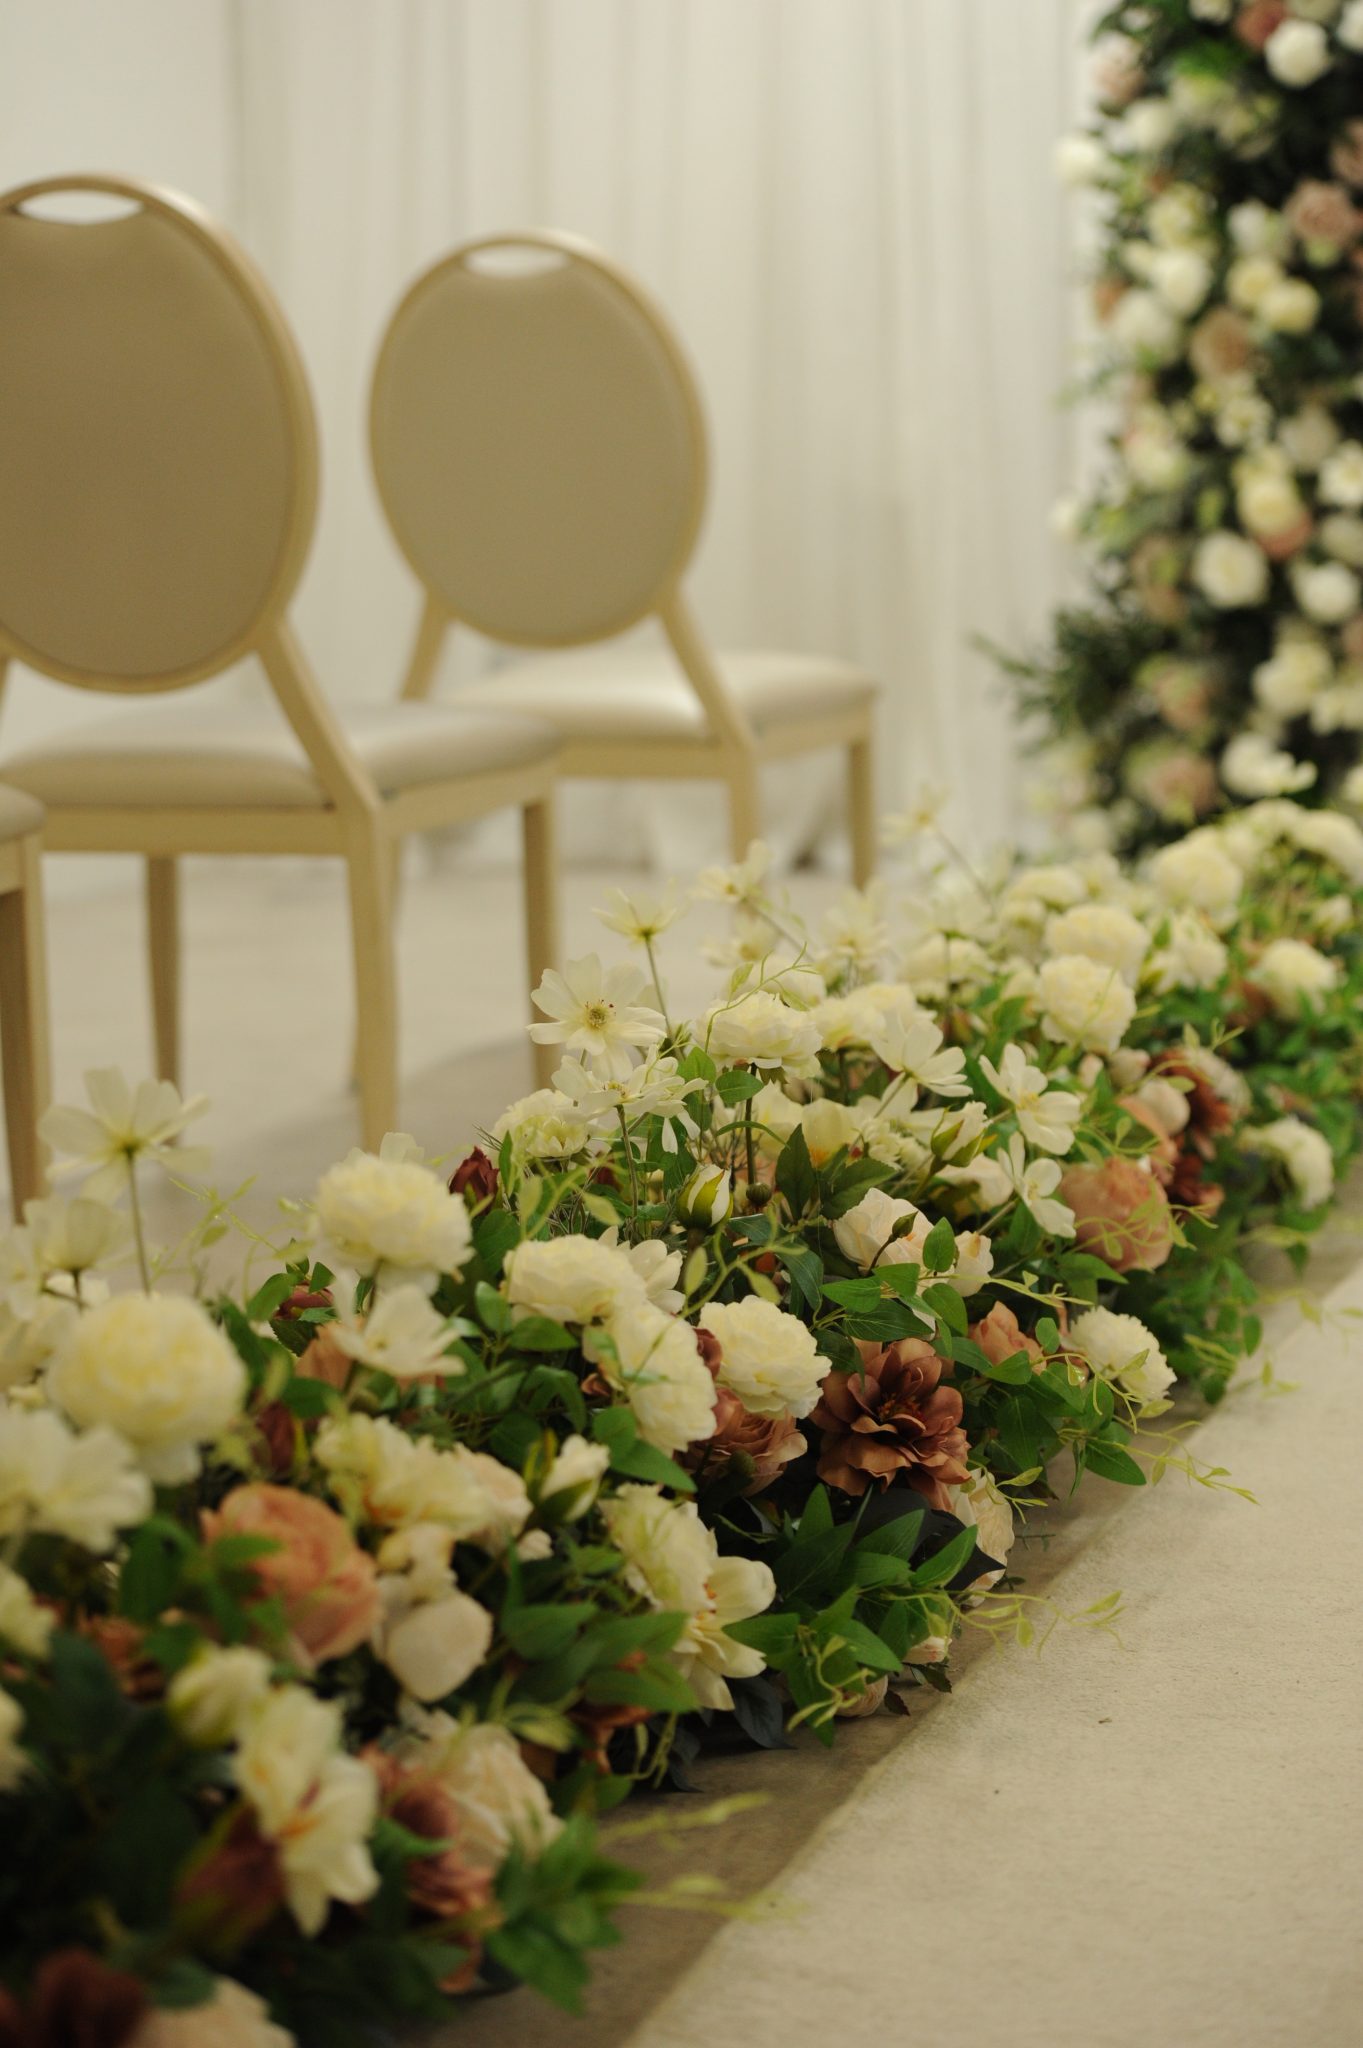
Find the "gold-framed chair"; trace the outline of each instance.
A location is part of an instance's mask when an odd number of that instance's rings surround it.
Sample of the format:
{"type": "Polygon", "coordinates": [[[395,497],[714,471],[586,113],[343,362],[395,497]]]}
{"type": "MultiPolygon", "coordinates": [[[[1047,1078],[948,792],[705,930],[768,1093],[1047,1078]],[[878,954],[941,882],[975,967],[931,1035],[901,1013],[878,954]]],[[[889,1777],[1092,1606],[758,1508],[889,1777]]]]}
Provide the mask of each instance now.
{"type": "MultiPolygon", "coordinates": [[[[313,403],[295,341],[267,285],[229,235],[189,200],[128,178],[85,174],[43,179],[0,195],[0,674],[13,659],[69,685],[128,694],[180,693],[154,710],[88,724],[10,756],[2,774],[46,805],[44,848],[144,855],[158,1073],[180,1079],[178,860],[187,854],[336,854],[347,862],[358,1016],[356,1061],[365,1142],[373,1146],[396,1120],[397,1017],[392,919],[401,838],[515,805],[523,812],[527,948],[531,987],[557,953],[552,788],[558,744],[552,729],[515,716],[411,705],[341,709],[319,689],[287,613],[313,533],[319,479],[313,403]],[[195,702],[192,686],[250,655],[264,667],[274,704],[195,702]],[[54,217],[54,203],[77,193],[118,209],[95,220],[54,217]]],[[[553,1061],[548,1048],[536,1055],[541,1079],[553,1061]]]]}
{"type": "Polygon", "coordinates": [[[875,680],[849,663],[806,655],[712,652],[685,596],[684,579],[701,527],[707,484],[706,430],[699,390],[669,322],[638,284],[587,242],[555,231],[486,235],[462,245],[419,276],[397,306],[380,346],[371,389],[370,446],[378,492],[398,545],[426,593],[401,696],[409,702],[429,696],[447,631],[458,623],[502,644],[541,651],[459,690],[452,700],[469,708],[514,710],[553,722],[564,740],[561,775],[715,779],[727,786],[735,858],[761,830],[759,771],[763,761],[833,747],[845,749],[854,878],[869,881],[877,853],[872,759],[875,680]],[[656,652],[600,647],[652,615],[667,643],[656,652]]]}
{"type": "Polygon", "coordinates": [[[40,1196],[45,1182],[44,1156],[37,1125],[50,1095],[46,960],[40,863],[41,836],[44,822],[42,806],[24,793],[0,785],[0,1056],[13,1215],[17,1222],[26,1201],[40,1196]]]}

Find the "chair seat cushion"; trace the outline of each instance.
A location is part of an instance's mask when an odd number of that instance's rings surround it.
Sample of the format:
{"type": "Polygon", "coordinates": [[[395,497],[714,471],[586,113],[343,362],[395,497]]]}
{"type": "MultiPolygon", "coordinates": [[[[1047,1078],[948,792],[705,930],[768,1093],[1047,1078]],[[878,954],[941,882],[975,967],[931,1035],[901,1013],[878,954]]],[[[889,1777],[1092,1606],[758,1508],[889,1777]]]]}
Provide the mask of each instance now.
{"type": "Polygon", "coordinates": [[[34,798],[17,789],[0,785],[0,844],[8,843],[41,830],[44,820],[43,808],[34,798]]]}
{"type": "MultiPolygon", "coordinates": [[[[329,801],[299,742],[274,704],[197,703],[182,697],[145,712],[104,720],[12,756],[0,765],[3,777],[51,807],[322,808],[329,801]]],[[[496,716],[443,705],[404,703],[386,706],[333,708],[352,745],[385,797],[433,783],[516,769],[552,759],[561,744],[554,730],[506,712],[496,716]]]]}
{"type": "MultiPolygon", "coordinates": [[[[460,688],[455,701],[464,708],[518,713],[551,722],[565,740],[620,739],[700,739],[708,735],[707,719],[697,695],[669,649],[633,645],[614,648],[594,647],[520,661],[460,688]]],[[[749,651],[717,654],[716,662],[760,736],[786,723],[849,711],[872,701],[878,689],[874,678],[850,664],[818,655],[749,651]]]]}

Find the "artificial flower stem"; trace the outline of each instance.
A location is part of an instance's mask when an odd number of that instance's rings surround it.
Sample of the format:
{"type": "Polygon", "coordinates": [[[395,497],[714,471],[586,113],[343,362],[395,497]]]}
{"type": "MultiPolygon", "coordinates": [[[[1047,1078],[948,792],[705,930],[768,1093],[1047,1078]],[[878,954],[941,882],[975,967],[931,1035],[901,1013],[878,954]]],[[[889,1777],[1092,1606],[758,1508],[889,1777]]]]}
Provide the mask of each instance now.
{"type": "Polygon", "coordinates": [[[152,1288],[149,1264],[146,1247],[141,1209],[136,1180],[136,1169],[134,1156],[129,1152],[126,1157],[129,1184],[130,1208],[138,1267],[143,1292],[150,1295],[152,1288]]]}
{"type": "Polygon", "coordinates": [[[617,1109],[629,1172],[631,1204],[631,1228],[633,1237],[637,1240],[638,1234],[639,1193],[636,1166],[628,1123],[623,1107],[617,1109]]]}

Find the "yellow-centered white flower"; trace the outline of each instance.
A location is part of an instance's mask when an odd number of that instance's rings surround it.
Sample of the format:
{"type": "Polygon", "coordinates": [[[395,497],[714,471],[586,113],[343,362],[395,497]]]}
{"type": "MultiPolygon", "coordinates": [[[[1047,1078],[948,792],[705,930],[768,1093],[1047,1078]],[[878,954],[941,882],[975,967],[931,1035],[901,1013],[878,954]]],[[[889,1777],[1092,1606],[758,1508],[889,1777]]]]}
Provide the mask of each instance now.
{"type": "Polygon", "coordinates": [[[658,1043],[667,1028],[660,1012],[637,1002],[646,978],[628,962],[605,969],[597,954],[569,961],[562,972],[548,970],[531,998],[550,1021],[529,1026],[530,1036],[538,1043],[563,1045],[597,1073],[615,1079],[625,1079],[643,1050],[658,1043]]]}
{"type": "Polygon", "coordinates": [[[56,1105],[44,1112],[39,1133],[55,1152],[70,1155],[54,1163],[53,1173],[89,1172],[84,1192],[92,1201],[115,1197],[127,1188],[131,1171],[139,1158],[146,1157],[184,1174],[198,1172],[207,1161],[207,1152],[174,1147],[174,1140],[210,1106],[203,1094],[183,1099],[171,1082],[145,1080],[134,1091],[118,1068],[89,1070],[84,1077],[91,1108],[56,1105]]]}

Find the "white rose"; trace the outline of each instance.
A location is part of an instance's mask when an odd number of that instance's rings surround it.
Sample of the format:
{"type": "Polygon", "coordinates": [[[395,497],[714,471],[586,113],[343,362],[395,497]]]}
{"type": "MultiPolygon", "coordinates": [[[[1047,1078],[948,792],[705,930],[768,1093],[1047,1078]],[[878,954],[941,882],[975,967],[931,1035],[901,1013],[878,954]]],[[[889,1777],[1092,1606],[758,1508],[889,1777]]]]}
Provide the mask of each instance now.
{"type": "Polygon", "coordinates": [[[1252,969],[1252,979],[1268,996],[1276,1011],[1284,1017],[1296,1018],[1303,998],[1313,1005],[1337,986],[1341,971],[1335,961],[1306,942],[1291,938],[1281,938],[1270,942],[1252,969]]]}
{"type": "Polygon", "coordinates": [[[295,2036],[273,2022],[266,2003],[239,1981],[221,1977],[216,1979],[211,1997],[192,2007],[152,2007],[145,2013],[124,2048],[296,2048],[295,2036]]]}
{"type": "Polygon", "coordinates": [[[1322,502],[1354,512],[1363,506],[1363,443],[1352,440],[1344,442],[1326,459],[1321,468],[1318,489],[1322,502]]]}
{"type": "Polygon", "coordinates": [[[440,1712],[427,1715],[411,1714],[410,1724],[421,1731],[421,1740],[410,1742],[398,1755],[434,1772],[461,1812],[460,1847],[472,1863],[497,1871],[515,1846],[524,1856],[536,1859],[561,1831],[562,1823],[554,1814],[544,1785],[524,1764],[517,1741],[506,1728],[488,1723],[461,1725],[440,1712]]]}
{"type": "Polygon", "coordinates": [[[1203,192],[1194,185],[1184,182],[1169,186],[1152,201],[1146,215],[1148,231],[1155,242],[1164,247],[1177,247],[1195,243],[1206,237],[1210,204],[1203,192]]]}
{"type": "Polygon", "coordinates": [[[1246,1133],[1245,1142],[1254,1150],[1267,1152],[1283,1162],[1304,1206],[1309,1209],[1316,1208],[1329,1199],[1334,1187],[1334,1167],[1330,1147],[1321,1133],[1295,1116],[1288,1116],[1246,1133]]]}
{"type": "Polygon", "coordinates": [[[712,1057],[721,1064],[750,1066],[764,1069],[801,1068],[817,1056],[821,1041],[819,1028],[810,1012],[796,1010],[771,991],[759,990],[730,1003],[714,1006],[703,1021],[700,1039],[712,1057]]]}
{"type": "Polygon", "coordinates": [[[921,1263],[923,1243],[932,1226],[913,1203],[892,1198],[879,1188],[872,1188],[850,1209],[834,1221],[834,1238],[843,1255],[865,1272],[878,1263],[921,1263]]]}
{"type": "Polygon", "coordinates": [[[572,1159],[587,1149],[595,1149],[590,1121],[567,1095],[555,1088],[542,1088],[512,1104],[495,1122],[489,1134],[497,1149],[509,1135],[515,1157],[522,1162],[541,1160],[559,1162],[572,1159]]]}
{"type": "Polygon", "coordinates": [[[612,1244],[574,1234],[548,1240],[529,1240],[515,1246],[505,1259],[506,1295],[513,1308],[564,1324],[587,1324],[607,1319],[625,1304],[646,1300],[644,1280],[626,1252],[612,1244]]]}
{"type": "Polygon", "coordinates": [[[1223,610],[1261,604],[1268,594],[1270,577],[1268,560],[1261,549],[1250,540],[1230,530],[1223,529],[1205,536],[1197,547],[1193,562],[1193,579],[1212,604],[1223,610]]]}
{"type": "Polygon", "coordinates": [[[1100,179],[1108,160],[1105,148],[1093,135],[1080,132],[1062,136],[1056,145],[1054,158],[1056,174],[1064,184],[1075,188],[1095,183],[1100,179]]]}
{"type": "Polygon", "coordinates": [[[366,1846],[378,1813],[377,1780],[366,1764],[341,1752],[341,1709],[293,1685],[278,1688],[248,1714],[233,1762],[234,1781],[252,1807],[262,1833],[277,1845],[288,1905],[305,1935],[321,1931],[331,1899],[357,1905],[373,1895],[379,1881],[366,1846]]]}
{"type": "Polygon", "coordinates": [[[1296,792],[1313,785],[1317,772],[1313,764],[1296,762],[1290,754],[1278,748],[1263,734],[1251,731],[1239,734],[1228,744],[1221,757],[1221,775],[1226,787],[1235,794],[1248,797],[1272,797],[1296,792]]]}
{"type": "Polygon", "coordinates": [[[492,1617],[481,1604],[452,1586],[433,1599],[408,1601],[402,1580],[384,1576],[379,1587],[390,1607],[375,1632],[374,1648],[409,1695],[422,1702],[438,1701],[461,1686],[482,1665],[493,1638],[492,1617]]]}
{"type": "Polygon", "coordinates": [[[419,1523],[433,1523],[496,1553],[521,1530],[530,1513],[530,1501],[520,1476],[491,1456],[457,1445],[445,1451],[428,1439],[409,1435],[385,1418],[353,1413],[324,1421],[313,1445],[317,1462],[328,1475],[329,1488],[348,1511],[384,1528],[409,1529],[419,1523]]]}
{"type": "Polygon", "coordinates": [[[1274,654],[1253,671],[1253,687],[1257,701],[1277,717],[1292,718],[1307,710],[1317,696],[1332,680],[1333,666],[1329,651],[1308,628],[1305,633],[1281,633],[1274,654]]]}
{"type": "Polygon", "coordinates": [[[969,1482],[949,1488],[951,1513],[965,1525],[976,1528],[977,1551],[997,1561],[998,1569],[982,1572],[971,1584],[968,1591],[985,1592],[1001,1579],[1014,1541],[1015,1530],[1013,1509],[987,1472],[972,1469],[969,1482]]]}
{"type": "Polygon", "coordinates": [[[1132,989],[1120,973],[1083,955],[1065,955],[1047,960],[1040,970],[1038,999],[1041,1009],[1041,1026],[1048,1039],[1084,1050],[1108,1053],[1116,1049],[1134,1017],[1137,1003],[1132,989]]]}
{"type": "Polygon", "coordinates": [[[1299,336],[1308,332],[1314,327],[1319,316],[1321,302],[1318,291],[1304,279],[1287,276],[1267,289],[1257,306],[1258,317],[1273,331],[1299,336]]]}
{"type": "Polygon", "coordinates": [[[153,1508],[152,1490],[146,1474],[137,1468],[132,1447],[112,1429],[102,1426],[78,1434],[54,1411],[0,1407],[0,1538],[32,1530],[64,1537],[99,1555],[112,1549],[119,1531],[143,1521],[153,1508]]]}
{"type": "Polygon", "coordinates": [[[1216,834],[1201,828],[1155,853],[1150,864],[1150,878],[1163,901],[1174,907],[1200,909],[1217,924],[1225,924],[1234,918],[1245,884],[1244,872],[1218,844],[1216,834]]]}
{"type": "MultiPolygon", "coordinates": [[[[33,1307],[21,1314],[0,1303],[0,1390],[17,1387],[32,1379],[52,1362],[68,1341],[79,1312],[72,1301],[42,1295],[33,1307]]],[[[87,1293],[96,1284],[88,1279],[83,1285],[87,1293]]]]}
{"type": "Polygon", "coordinates": [[[1227,219],[1232,241],[1243,255],[1279,257],[1285,253],[1290,243],[1290,230],[1282,214],[1258,200],[1248,200],[1230,208],[1227,219]]]}
{"type": "Polygon", "coordinates": [[[1137,153],[1157,154],[1167,147],[1178,131],[1179,122],[1177,110],[1170,100],[1161,96],[1148,96],[1134,102],[1128,109],[1120,125],[1124,146],[1137,153]]]}
{"type": "Polygon", "coordinates": [[[1179,351],[1182,335],[1182,323],[1161,298],[1151,290],[1133,289],[1124,293],[1116,307],[1107,330],[1122,351],[1138,358],[1148,358],[1160,363],[1170,361],[1179,351]]]}
{"type": "Polygon", "coordinates": [[[595,1501],[610,1461],[609,1447],[591,1442],[577,1434],[572,1434],[561,1444],[539,1489],[540,1502],[547,1502],[557,1496],[572,1495],[570,1515],[573,1520],[585,1513],[595,1501]]]}
{"type": "Polygon", "coordinates": [[[669,1454],[713,1435],[715,1384],[699,1352],[691,1326],[641,1301],[624,1303],[602,1332],[592,1329],[584,1334],[584,1350],[611,1385],[625,1395],[644,1441],[669,1454]]]}
{"type": "Polygon", "coordinates": [[[1212,281],[1212,267],[1206,256],[1197,250],[1182,248],[1158,251],[1151,262],[1149,280],[1156,292],[1174,312],[1186,317],[1198,311],[1206,300],[1212,281]]]}
{"type": "Polygon", "coordinates": [[[803,1418],[813,1410],[830,1364],[818,1351],[813,1333],[797,1318],[755,1295],[733,1303],[709,1303],[699,1316],[699,1324],[718,1340],[723,1354],[717,1372],[718,1383],[734,1392],[752,1415],[803,1418]]]}
{"type": "Polygon", "coordinates": [[[1191,465],[1191,458],[1186,447],[1172,430],[1166,415],[1146,414],[1138,417],[1122,442],[1122,454],[1131,475],[1140,483],[1152,490],[1171,490],[1179,488],[1187,478],[1191,465]]]}
{"type": "Polygon", "coordinates": [[[1288,833],[1299,847],[1332,862],[1355,884],[1363,884],[1363,833],[1354,822],[1330,810],[1309,811],[1293,806],[1293,815],[1288,833]]]}
{"type": "Polygon", "coordinates": [[[939,1277],[964,1298],[968,1299],[980,1290],[991,1277],[993,1266],[992,1242],[983,1232],[975,1231],[956,1234],[955,1241],[956,1251],[954,1268],[939,1277]]]}
{"type": "Polygon", "coordinates": [[[173,1677],[167,1692],[167,1706],[185,1740],[195,1747],[216,1748],[234,1742],[249,1713],[266,1698],[270,1690],[272,1662],[263,1652],[245,1645],[222,1648],[210,1645],[202,1650],[173,1677]]]}
{"type": "Polygon", "coordinates": [[[1227,274],[1226,285],[1227,295],[1233,305],[1246,312],[1257,312],[1265,296],[1284,280],[1282,265],[1272,256],[1264,254],[1242,256],[1233,262],[1227,274]]]}
{"type": "Polygon", "coordinates": [[[11,1791],[19,1784],[30,1768],[30,1758],[18,1739],[23,1724],[22,1709],[10,1694],[0,1687],[0,1794],[11,1791]]]}
{"type": "Polygon", "coordinates": [[[1340,431],[1330,412],[1318,403],[1308,403],[1297,412],[1281,421],[1278,430],[1278,440],[1296,469],[1311,472],[1318,471],[1339,443],[1340,431]]]}
{"type": "Polygon", "coordinates": [[[1281,23],[1269,38],[1264,50],[1264,57],[1270,71],[1279,82],[1292,88],[1304,88],[1316,82],[1330,67],[1332,62],[1329,41],[1324,28],[1315,22],[1291,19],[1281,23]]]}
{"type": "Polygon", "coordinates": [[[248,1386],[244,1366],[230,1342],[198,1303],[182,1297],[163,1297],[129,1293],[109,1300],[79,1317],[47,1381],[54,1400],[79,1426],[108,1425],[133,1446],[145,1470],[156,1483],[179,1484],[199,1471],[199,1446],[220,1436],[240,1413],[248,1386]]]}
{"type": "Polygon", "coordinates": [[[1191,12],[1194,18],[1215,23],[1224,23],[1230,21],[1234,8],[1235,0],[1190,0],[1191,12]]]}
{"type": "Polygon", "coordinates": [[[1343,46],[1353,51],[1363,51],[1363,0],[1349,0],[1336,28],[1337,38],[1343,46]]]}
{"type": "Polygon", "coordinates": [[[1227,948],[1200,915],[1182,910],[1171,918],[1167,939],[1152,958],[1151,975],[1157,991],[1166,993],[1175,988],[1210,988],[1218,985],[1228,969],[1229,959],[1227,948]]]}
{"type": "Polygon", "coordinates": [[[1096,904],[1079,905],[1052,918],[1046,927],[1045,944],[1051,955],[1082,955],[1106,967],[1113,968],[1134,984],[1151,943],[1147,930],[1131,913],[1114,905],[1096,904]]]}
{"type": "Polygon", "coordinates": [[[1289,531],[1300,524],[1305,509],[1294,481],[1288,476],[1261,474],[1246,479],[1236,492],[1236,509],[1241,522],[1254,536],[1271,538],[1289,531]]]}
{"type": "Polygon", "coordinates": [[[1176,1378],[1152,1333],[1138,1318],[1099,1307],[1083,1311],[1071,1324],[1068,1343],[1086,1360],[1096,1375],[1121,1387],[1142,1404],[1160,1401],[1176,1378]]]}
{"type": "Polygon", "coordinates": [[[57,1618],[52,1609],[38,1603],[25,1580],[6,1565],[0,1564],[0,1643],[28,1658],[38,1660],[46,1656],[57,1618]]]}
{"type": "Polygon", "coordinates": [[[775,1596],[775,1582],[767,1565],[738,1558],[721,1558],[712,1531],[701,1521],[694,1502],[670,1502],[657,1487],[626,1485],[602,1509],[612,1541],[625,1559],[625,1580],[657,1609],[687,1613],[689,1622],[673,1654],[702,1707],[725,1710],[733,1705],[726,1678],[758,1675],[765,1666],[760,1653],[732,1641],[725,1626],[765,1610],[775,1596]]]}
{"type": "Polygon", "coordinates": [[[1355,569],[1363,569],[1363,518],[1343,513],[1333,513],[1322,520],[1318,532],[1321,544],[1329,553],[1355,569]]]}
{"type": "Polygon", "coordinates": [[[1292,576],[1293,590],[1303,611],[1321,624],[1340,624],[1352,617],[1363,601],[1363,587],[1357,574],[1338,561],[1313,565],[1304,563],[1294,565],[1292,576]]]}
{"type": "Polygon", "coordinates": [[[442,1274],[457,1274],[467,1257],[471,1242],[469,1215],[462,1197],[451,1195],[439,1175],[410,1159],[383,1158],[357,1150],[322,1176],[315,1195],[316,1212],[324,1236],[345,1261],[380,1284],[405,1281],[431,1289],[442,1274]]]}

